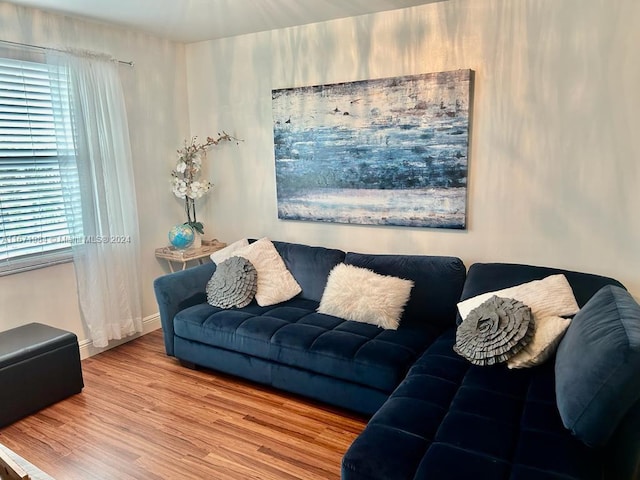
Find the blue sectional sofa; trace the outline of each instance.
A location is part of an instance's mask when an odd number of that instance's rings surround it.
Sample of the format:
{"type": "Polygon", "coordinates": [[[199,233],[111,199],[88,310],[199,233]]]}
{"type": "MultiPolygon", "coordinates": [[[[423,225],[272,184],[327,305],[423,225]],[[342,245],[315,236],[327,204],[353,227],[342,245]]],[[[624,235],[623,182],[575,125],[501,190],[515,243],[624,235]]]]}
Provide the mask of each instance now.
{"type": "MultiPolygon", "coordinates": [[[[400,255],[368,255],[282,242],[273,243],[303,291],[294,299],[268,308],[253,304],[241,309],[224,310],[208,305],[203,291],[216,266],[212,263],[161,277],[154,284],[160,309],[166,352],[190,366],[197,365],[239,376],[372,416],[363,433],[357,438],[342,459],[343,480],[465,479],[554,480],[600,479],[627,480],[640,478],[640,369],[623,381],[637,385],[619,398],[619,418],[611,418],[611,431],[604,445],[590,448],[563,426],[557,404],[568,410],[577,408],[566,392],[556,399],[556,371],[565,381],[572,356],[588,355],[595,359],[613,340],[596,338],[595,351],[583,337],[573,321],[566,335],[568,361],[558,367],[554,359],[534,368],[511,370],[502,365],[487,367],[474,366],[453,351],[457,317],[456,302],[481,294],[564,272],[581,307],[606,285],[622,287],[615,279],[548,268],[506,264],[474,264],[467,274],[460,258],[400,255]],[[330,270],[340,262],[368,268],[378,273],[413,280],[415,284],[398,330],[383,330],[372,325],[348,321],[316,312],[330,270]]],[[[604,362],[637,363],[635,352],[640,342],[640,317],[637,331],[633,325],[613,329],[627,339],[612,349],[626,352],[620,360],[607,353],[604,362]]],[[[604,311],[615,320],[619,310],[633,317],[635,307],[605,305],[604,311]]],[[[616,415],[603,409],[581,415],[616,415]]],[[[576,381],[576,398],[582,401],[579,377],[576,381]]],[[[611,366],[596,362],[596,373],[611,366]]]]}

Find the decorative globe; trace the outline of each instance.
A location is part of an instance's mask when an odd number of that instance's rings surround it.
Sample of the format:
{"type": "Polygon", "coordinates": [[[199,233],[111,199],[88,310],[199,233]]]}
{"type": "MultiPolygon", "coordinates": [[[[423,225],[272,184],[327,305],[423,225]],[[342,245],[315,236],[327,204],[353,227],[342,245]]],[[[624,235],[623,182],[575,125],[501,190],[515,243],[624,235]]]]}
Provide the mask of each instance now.
{"type": "Polygon", "coordinates": [[[185,249],[192,245],[196,236],[192,227],[186,224],[180,224],[172,227],[168,233],[168,237],[171,244],[178,249],[185,249]]]}

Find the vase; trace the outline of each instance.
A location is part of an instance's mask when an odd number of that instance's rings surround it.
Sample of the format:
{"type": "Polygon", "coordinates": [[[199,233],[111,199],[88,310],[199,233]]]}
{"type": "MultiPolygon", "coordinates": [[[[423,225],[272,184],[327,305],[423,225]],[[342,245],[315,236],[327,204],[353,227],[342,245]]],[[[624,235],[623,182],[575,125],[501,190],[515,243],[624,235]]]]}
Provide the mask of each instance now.
{"type": "Polygon", "coordinates": [[[190,247],[192,249],[197,249],[201,248],[202,244],[202,235],[194,230],[194,240],[190,247]]]}

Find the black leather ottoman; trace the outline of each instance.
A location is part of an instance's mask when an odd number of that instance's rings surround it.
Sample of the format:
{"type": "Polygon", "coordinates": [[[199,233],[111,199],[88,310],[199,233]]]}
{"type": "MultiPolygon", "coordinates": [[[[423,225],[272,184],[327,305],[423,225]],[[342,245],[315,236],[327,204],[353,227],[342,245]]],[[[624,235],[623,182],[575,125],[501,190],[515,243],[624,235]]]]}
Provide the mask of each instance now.
{"type": "Polygon", "coordinates": [[[31,323],[0,333],[0,428],[16,421],[54,403],[80,392],[84,386],[82,375],[78,342],[76,334],[38,323],[31,323]]]}

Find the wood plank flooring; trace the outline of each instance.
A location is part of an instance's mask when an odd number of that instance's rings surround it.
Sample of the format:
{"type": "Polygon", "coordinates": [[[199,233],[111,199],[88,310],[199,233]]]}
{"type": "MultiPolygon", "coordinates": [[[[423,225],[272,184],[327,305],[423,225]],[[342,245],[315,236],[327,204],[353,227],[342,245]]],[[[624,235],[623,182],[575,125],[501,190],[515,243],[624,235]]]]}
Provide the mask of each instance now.
{"type": "Polygon", "coordinates": [[[197,371],[186,369],[164,353],[162,334],[159,330],[82,362],[85,386],[82,393],[0,430],[0,442],[58,480],[156,480],[160,479],[271,480],[327,480],[340,478],[340,461],[347,448],[364,427],[366,419],[294,396],[210,371],[197,371]]]}

